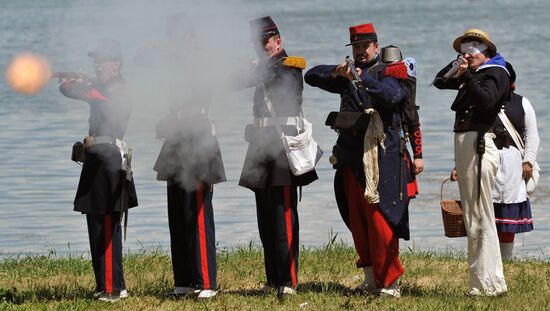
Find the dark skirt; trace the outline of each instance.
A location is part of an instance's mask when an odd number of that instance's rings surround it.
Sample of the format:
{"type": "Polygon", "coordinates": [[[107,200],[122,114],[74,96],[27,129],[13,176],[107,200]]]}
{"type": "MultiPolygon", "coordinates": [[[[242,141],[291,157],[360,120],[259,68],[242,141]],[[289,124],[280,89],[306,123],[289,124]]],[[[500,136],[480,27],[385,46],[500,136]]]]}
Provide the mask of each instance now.
{"type": "Polygon", "coordinates": [[[533,220],[529,198],[525,202],[509,204],[498,203],[494,203],[496,226],[498,232],[519,233],[533,231],[533,220]]]}
{"type": "Polygon", "coordinates": [[[74,203],[74,210],[81,213],[102,215],[110,213],[123,211],[122,202],[123,187],[127,193],[128,209],[138,205],[134,181],[126,182],[126,173],[122,168],[122,157],[117,146],[112,144],[96,144],[86,150],[86,160],[83,166],[77,191],[74,203]]]}

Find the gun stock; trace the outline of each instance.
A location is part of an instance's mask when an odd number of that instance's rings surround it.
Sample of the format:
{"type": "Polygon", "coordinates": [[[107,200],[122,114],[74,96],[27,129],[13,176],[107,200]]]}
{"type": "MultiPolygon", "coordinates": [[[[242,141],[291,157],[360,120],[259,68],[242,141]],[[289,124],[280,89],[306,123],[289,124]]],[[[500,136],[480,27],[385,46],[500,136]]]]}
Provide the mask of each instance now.
{"type": "Polygon", "coordinates": [[[53,72],[51,78],[56,78],[60,80],[82,79],[84,76],[83,74],[76,72],[53,72]]]}

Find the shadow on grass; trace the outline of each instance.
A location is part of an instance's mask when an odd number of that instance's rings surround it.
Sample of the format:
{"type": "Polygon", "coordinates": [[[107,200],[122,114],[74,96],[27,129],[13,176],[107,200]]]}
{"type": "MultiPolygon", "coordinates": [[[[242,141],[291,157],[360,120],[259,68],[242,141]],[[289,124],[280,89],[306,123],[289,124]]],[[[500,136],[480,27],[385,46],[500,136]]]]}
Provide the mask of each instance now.
{"type": "Polygon", "coordinates": [[[456,297],[456,294],[451,292],[450,289],[445,289],[441,288],[431,289],[427,290],[423,288],[416,286],[404,285],[400,287],[401,293],[403,297],[436,297],[440,298],[447,297],[456,297]]]}
{"type": "MultiPolygon", "coordinates": [[[[337,294],[345,296],[369,296],[369,294],[354,288],[350,288],[338,283],[332,282],[325,283],[323,282],[306,282],[298,285],[297,290],[298,294],[314,293],[321,294],[337,294]]],[[[407,285],[401,287],[401,292],[403,296],[419,297],[450,296],[453,294],[445,291],[428,291],[415,286],[405,286],[407,285]]],[[[239,290],[224,290],[221,292],[225,295],[230,294],[245,296],[266,296],[275,294],[275,290],[273,290],[269,293],[265,293],[258,289],[241,289],[239,290]]]]}
{"type": "MultiPolygon", "coordinates": [[[[327,283],[317,282],[308,282],[310,283],[305,283],[298,286],[298,291],[303,293],[307,292],[322,293],[333,293],[342,295],[347,296],[379,296],[376,294],[370,294],[364,291],[359,290],[355,288],[350,288],[342,285],[338,283],[331,282],[327,283]]],[[[421,297],[434,296],[447,296],[450,294],[447,292],[441,292],[427,291],[421,288],[414,286],[408,286],[406,285],[401,287],[400,288],[403,296],[421,297]]]]}
{"type": "MultiPolygon", "coordinates": [[[[93,301],[98,299],[94,295],[94,293],[87,288],[72,289],[68,291],[56,287],[48,288],[37,288],[32,290],[22,291],[18,291],[15,287],[8,289],[0,288],[0,303],[4,302],[18,305],[30,302],[39,302],[76,300],[80,300],[84,299],[93,301]]],[[[130,297],[153,297],[162,301],[169,300],[192,300],[196,299],[196,295],[173,295],[171,291],[148,290],[146,291],[129,292],[130,297]]]]}
{"type": "MultiPolygon", "coordinates": [[[[332,282],[327,283],[319,282],[308,282],[297,285],[297,289],[298,294],[311,293],[335,293],[340,294],[349,295],[354,293],[354,291],[340,284],[332,282]]],[[[234,294],[244,296],[266,296],[271,295],[276,293],[275,289],[271,290],[268,294],[259,289],[240,289],[238,290],[222,290],[224,295],[230,294],[234,294]]]]}
{"type": "MultiPolygon", "coordinates": [[[[54,287],[50,288],[39,288],[20,292],[15,288],[0,288],[0,303],[5,302],[15,304],[22,304],[28,302],[37,302],[87,299],[95,300],[93,293],[86,288],[82,288],[67,290],[68,289],[54,287]]],[[[345,296],[371,296],[353,288],[349,288],[341,284],[333,282],[308,282],[298,285],[297,290],[298,294],[306,294],[310,293],[323,294],[335,294],[345,296]]],[[[162,301],[169,300],[197,300],[196,295],[172,295],[172,291],[149,289],[151,290],[139,291],[129,294],[133,297],[154,297],[162,301]]],[[[445,297],[454,296],[450,292],[442,290],[426,290],[416,286],[409,286],[405,285],[401,287],[402,297],[445,297]]],[[[269,293],[265,293],[258,289],[223,290],[219,294],[226,295],[238,295],[247,297],[266,296],[275,295],[277,291],[273,290],[269,293]]]]}
{"type": "Polygon", "coordinates": [[[258,289],[240,289],[238,290],[222,290],[223,295],[233,294],[243,296],[249,297],[252,296],[267,296],[275,293],[274,289],[272,292],[268,293],[262,291],[258,289]]]}
{"type": "Polygon", "coordinates": [[[16,288],[11,288],[7,289],[3,288],[0,288],[0,302],[18,303],[18,294],[16,288]]]}
{"type": "Polygon", "coordinates": [[[37,302],[70,300],[83,299],[94,299],[93,294],[84,288],[72,289],[69,292],[65,289],[56,287],[48,288],[39,288],[31,290],[19,291],[14,286],[13,288],[7,289],[0,288],[0,302],[5,302],[15,304],[22,304],[28,302],[37,302]]]}
{"type": "Polygon", "coordinates": [[[302,292],[325,293],[334,293],[346,295],[351,295],[355,293],[355,290],[344,286],[341,284],[333,282],[323,283],[325,282],[306,282],[308,283],[299,284],[297,288],[298,292],[302,292]]]}

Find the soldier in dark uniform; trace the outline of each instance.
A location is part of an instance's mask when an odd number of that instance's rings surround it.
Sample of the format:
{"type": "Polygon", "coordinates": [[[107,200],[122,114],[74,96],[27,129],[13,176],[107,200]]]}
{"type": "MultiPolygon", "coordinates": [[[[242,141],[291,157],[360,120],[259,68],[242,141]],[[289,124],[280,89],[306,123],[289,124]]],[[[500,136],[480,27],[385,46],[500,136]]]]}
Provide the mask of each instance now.
{"type": "Polygon", "coordinates": [[[156,128],[157,138],[164,142],[154,168],[157,173],[157,179],[167,181],[168,213],[175,295],[198,294],[198,298],[213,298],[217,293],[217,276],[214,216],[212,202],[214,185],[226,180],[220,149],[213,126],[208,115],[212,84],[206,80],[206,75],[199,75],[203,70],[196,61],[201,57],[195,34],[189,19],[185,14],[181,13],[170,17],[168,24],[168,45],[159,49],[166,54],[159,58],[159,50],[155,50],[152,54],[143,53],[135,60],[142,65],[159,65],[173,81],[170,87],[170,105],[168,115],[158,123],[156,128]]]}
{"type": "Polygon", "coordinates": [[[298,279],[299,226],[297,204],[297,188],[310,183],[318,178],[315,170],[296,176],[291,173],[281,138],[275,125],[280,125],[285,135],[297,135],[303,115],[302,108],[302,94],[303,88],[302,69],[306,67],[302,58],[302,64],[288,56],[282,45],[282,40],[278,29],[271,17],[267,16],[251,21],[252,41],[261,60],[248,71],[231,80],[233,88],[238,89],[256,87],[253,102],[254,123],[246,126],[245,137],[249,144],[243,169],[239,184],[254,191],[256,199],[257,215],[260,236],[264,249],[264,255],[267,284],[262,290],[267,292],[271,288],[276,288],[279,295],[294,294],[298,279]]]}
{"type": "Polygon", "coordinates": [[[114,301],[128,296],[124,279],[122,263],[122,243],[121,220],[123,213],[129,208],[137,206],[137,198],[133,181],[128,166],[128,147],[123,140],[131,110],[131,104],[127,95],[125,84],[120,72],[123,60],[118,41],[104,39],[89,56],[92,57],[97,78],[91,79],[80,75],[63,78],[59,90],[67,97],[88,102],[90,107],[89,128],[88,136],[85,140],[85,157],[74,205],[74,210],[86,214],[90,244],[92,261],[96,280],[96,296],[105,301],[114,301]]]}
{"type": "Polygon", "coordinates": [[[357,267],[363,268],[365,273],[365,282],[358,287],[373,293],[400,297],[397,281],[404,271],[398,256],[399,250],[398,238],[409,239],[407,182],[406,178],[407,170],[403,154],[400,111],[407,96],[406,91],[395,77],[385,75],[386,65],[382,62],[378,52],[378,40],[373,25],[369,23],[350,27],[350,37],[356,69],[360,79],[359,83],[353,83],[354,77],[346,62],[339,65],[319,65],[309,70],[305,76],[306,83],[332,93],[340,94],[341,99],[340,112],[328,114],[327,124],[339,132],[338,139],[333,149],[332,162],[336,169],[335,182],[335,195],[341,214],[349,219],[349,225],[359,257],[357,267]]]}

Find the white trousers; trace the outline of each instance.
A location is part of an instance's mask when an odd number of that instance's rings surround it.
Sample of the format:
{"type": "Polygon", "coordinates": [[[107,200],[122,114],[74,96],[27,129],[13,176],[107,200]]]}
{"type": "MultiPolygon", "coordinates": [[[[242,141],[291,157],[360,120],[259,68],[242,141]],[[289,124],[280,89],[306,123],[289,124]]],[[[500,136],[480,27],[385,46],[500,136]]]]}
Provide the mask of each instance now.
{"type": "Polygon", "coordinates": [[[507,286],[505,281],[498,237],[495,222],[494,210],[492,200],[492,192],[499,163],[499,153],[493,141],[494,134],[490,133],[485,134],[486,148],[482,157],[480,194],[478,200],[478,157],[476,147],[477,132],[468,132],[464,133],[456,133],[454,139],[455,163],[458,176],[458,182],[462,207],[464,212],[464,221],[468,238],[468,262],[470,270],[470,279],[471,287],[478,289],[487,295],[495,295],[507,291],[507,286]]]}

